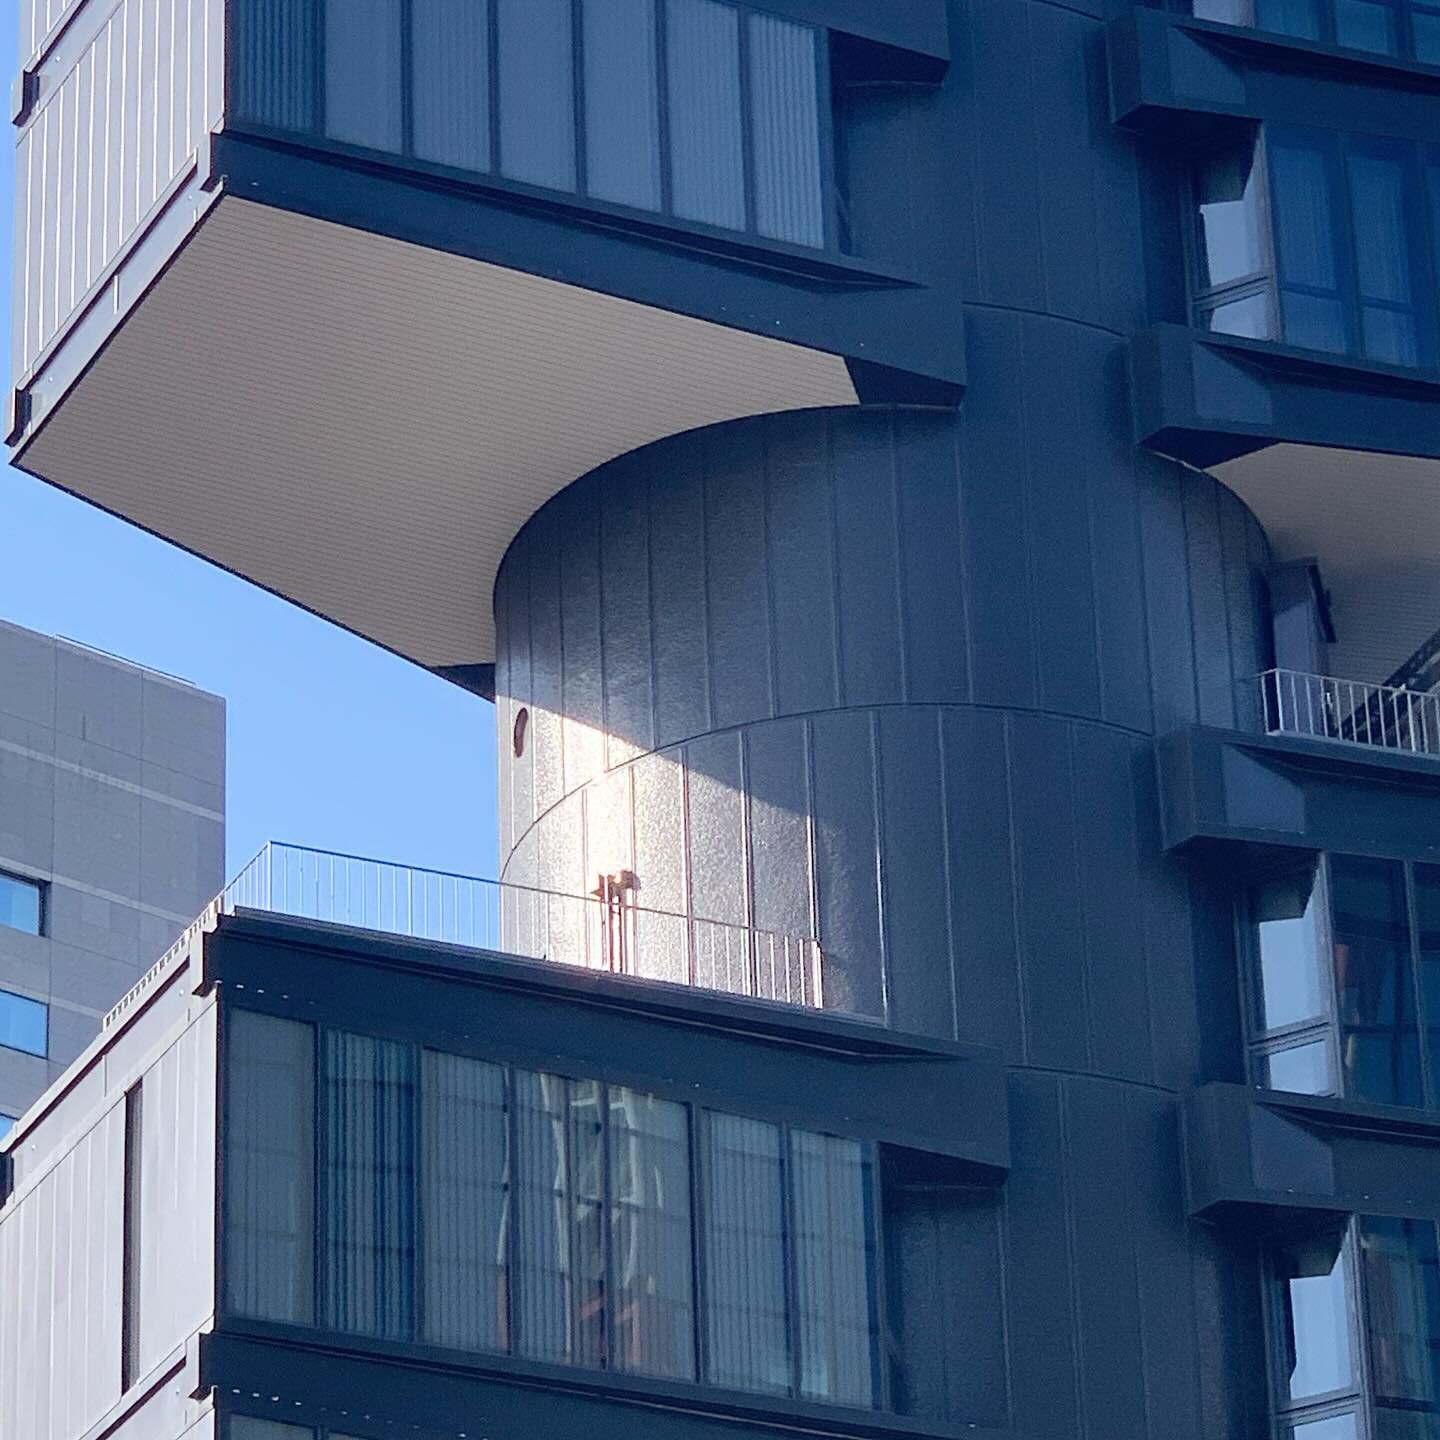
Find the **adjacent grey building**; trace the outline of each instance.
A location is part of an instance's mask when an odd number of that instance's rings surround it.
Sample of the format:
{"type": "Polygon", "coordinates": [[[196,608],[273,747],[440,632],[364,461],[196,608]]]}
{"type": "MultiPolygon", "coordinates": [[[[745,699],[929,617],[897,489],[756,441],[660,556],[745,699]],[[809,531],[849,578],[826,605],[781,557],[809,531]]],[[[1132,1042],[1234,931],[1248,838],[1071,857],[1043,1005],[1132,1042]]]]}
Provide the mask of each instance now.
{"type": "Polygon", "coordinates": [[[0,621],[0,1128],[6,1129],[93,1039],[103,1017],[222,885],[224,864],[225,706],[222,699],[179,680],[79,645],[0,621]]]}

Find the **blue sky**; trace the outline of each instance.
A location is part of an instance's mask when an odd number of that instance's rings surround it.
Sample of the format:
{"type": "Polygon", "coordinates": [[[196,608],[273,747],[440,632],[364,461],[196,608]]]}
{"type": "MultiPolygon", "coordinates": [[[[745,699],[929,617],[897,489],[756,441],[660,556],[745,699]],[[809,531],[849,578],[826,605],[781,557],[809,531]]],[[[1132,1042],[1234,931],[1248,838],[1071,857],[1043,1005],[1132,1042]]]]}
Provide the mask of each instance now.
{"type": "MultiPolygon", "coordinates": [[[[0,472],[0,619],[72,638],[190,680],[228,700],[228,868],[232,873],[269,838],[467,873],[496,873],[494,707],[407,663],[124,523],[8,468],[0,472]]],[[[18,23],[13,3],[0,4],[0,75],[15,71],[18,23]]],[[[8,356],[12,228],[7,219],[0,229],[5,279],[3,298],[4,353],[8,356]]],[[[13,151],[7,146],[0,166],[0,199],[8,218],[13,194],[13,151]]]]}

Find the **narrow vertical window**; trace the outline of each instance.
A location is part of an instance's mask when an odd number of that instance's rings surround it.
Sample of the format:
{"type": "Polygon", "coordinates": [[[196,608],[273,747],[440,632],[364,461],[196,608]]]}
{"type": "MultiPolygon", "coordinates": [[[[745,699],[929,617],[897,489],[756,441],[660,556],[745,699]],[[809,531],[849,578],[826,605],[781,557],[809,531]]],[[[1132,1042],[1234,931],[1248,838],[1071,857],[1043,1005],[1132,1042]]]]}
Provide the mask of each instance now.
{"type": "Polygon", "coordinates": [[[1351,1325],[1352,1305],[1348,1267],[1348,1246],[1342,1230],[1281,1244],[1275,1251],[1275,1275],[1281,1318],[1280,1332],[1283,1348],[1280,1371],[1282,1399],[1287,1404],[1305,1403],[1351,1390],[1355,1382],[1351,1325]]]}
{"type": "Polygon", "coordinates": [[[778,1125],[714,1112],[707,1116],[702,1251],[705,1269],[706,1325],[706,1378],[711,1384],[753,1391],[787,1393],[793,1385],[788,1320],[782,1133],[778,1125]]]}
{"type": "Polygon", "coordinates": [[[605,1088],[595,1080],[573,1080],[568,1084],[571,1204],[572,1363],[593,1366],[607,1364],[610,1314],[605,1244],[605,1088]]]}
{"type": "Polygon", "coordinates": [[[1407,1105],[1424,1104],[1403,868],[1396,862],[1338,855],[1330,860],[1333,945],[1344,1093],[1354,1098],[1407,1105]]]}
{"type": "Polygon", "coordinates": [[[1377,1414],[1377,1433],[1383,1437],[1429,1434],[1434,1412],[1440,1405],[1440,1257],[1437,1253],[1435,1228],[1431,1221],[1362,1217],[1357,1222],[1365,1303],[1368,1352],[1377,1414]],[[1432,1412],[1421,1430],[1409,1428],[1422,1417],[1415,1412],[1432,1412]]]}
{"type": "Polygon", "coordinates": [[[224,1227],[226,1306],[234,1314],[296,1324],[314,1324],[314,1100],[315,1036],[308,1025],[236,1009],[229,1016],[224,1227]]]}
{"type": "Polygon", "coordinates": [[[414,1337],[414,1282],[415,1080],[413,1051],[406,1045],[340,1032],[326,1031],[323,1048],[325,1140],[321,1170],[325,1250],[327,1324],[340,1331],[391,1339],[414,1337]]]}
{"type": "Polygon", "coordinates": [[[143,1086],[137,1083],[126,1093],[124,1120],[124,1169],[122,1283],[122,1390],[128,1390],[141,1376],[142,1319],[144,1258],[142,1249],[143,1159],[143,1086]]]}
{"type": "Polygon", "coordinates": [[[814,28],[765,14],[748,15],[755,182],[755,227],[761,235],[806,246],[821,248],[825,240],[824,196],[821,153],[818,36],[814,28]]]}
{"type": "Polygon", "coordinates": [[[232,0],[228,14],[234,63],[230,101],[238,118],[277,129],[310,132],[318,128],[317,112],[316,57],[319,42],[317,9],[309,4],[297,4],[292,0],[232,0]]]}
{"type": "Polygon", "coordinates": [[[661,209],[659,114],[659,85],[656,36],[656,0],[584,0],[584,78],[587,193],[599,199],[653,211],[661,209]]]}
{"type": "Polygon", "coordinates": [[[400,0],[325,0],[325,129],[331,139],[397,154],[403,148],[400,0]]]}
{"type": "Polygon", "coordinates": [[[510,178],[554,189],[576,190],[575,120],[571,0],[498,0],[500,159],[502,173],[510,178]]]}
{"type": "Polygon", "coordinates": [[[1201,322],[1211,331],[1269,339],[1273,333],[1269,242],[1265,227],[1263,150],[1254,136],[1246,136],[1200,163],[1195,174],[1197,301],[1201,322]]]}
{"type": "Polygon", "coordinates": [[[411,0],[411,64],[413,148],[417,158],[472,171],[489,171],[491,163],[489,0],[411,0]]]}
{"type": "Polygon", "coordinates": [[[1416,366],[1423,358],[1415,296],[1411,236],[1419,220],[1411,217],[1412,200],[1409,168],[1403,156],[1379,151],[1368,146],[1349,155],[1350,208],[1353,221],[1362,351],[1367,357],[1399,365],[1416,366]]]}
{"type": "Polygon", "coordinates": [[[1318,864],[1307,863],[1284,877],[1259,885],[1252,893],[1252,911],[1259,965],[1259,1023],[1262,1030],[1273,1031],[1325,1018],[1328,1010],[1324,997],[1326,982],[1323,929],[1324,897],[1318,864]]]}
{"type": "Polygon", "coordinates": [[[747,228],[739,18],[734,8],[714,0],[667,0],[667,85],[670,122],[670,165],[673,211],[679,217],[737,230],[747,228]]]}
{"type": "Polygon", "coordinates": [[[855,1141],[797,1130],[791,1134],[796,1300],[801,1396],[856,1406],[871,1406],[876,1402],[877,1318],[873,1289],[875,1233],[871,1165],[864,1147],[855,1141]]]}
{"type": "Polygon", "coordinates": [[[613,1088],[609,1094],[609,1189],[613,1320],[612,1363],[615,1368],[633,1373],[688,1379],[695,1377],[690,1132],[686,1107],[629,1089],[613,1088]]]}
{"type": "Polygon", "coordinates": [[[424,1236],[425,1339],[444,1346],[483,1351],[505,1351],[509,1334],[508,1261],[510,1167],[504,1069],[460,1056],[426,1052],[423,1065],[424,1127],[422,1156],[424,1236]]]}
{"type": "Polygon", "coordinates": [[[1284,338],[1295,346],[1342,353],[1350,348],[1346,308],[1342,297],[1335,222],[1336,206],[1328,148],[1289,133],[1272,138],[1269,151],[1273,214],[1284,338]]]}

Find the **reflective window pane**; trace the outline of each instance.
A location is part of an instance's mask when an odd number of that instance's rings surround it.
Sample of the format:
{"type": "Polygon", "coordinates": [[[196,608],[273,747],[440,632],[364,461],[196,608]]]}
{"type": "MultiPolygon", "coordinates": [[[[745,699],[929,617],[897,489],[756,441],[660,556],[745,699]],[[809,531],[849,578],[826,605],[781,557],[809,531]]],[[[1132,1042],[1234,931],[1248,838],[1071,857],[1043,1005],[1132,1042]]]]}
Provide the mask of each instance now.
{"type": "Polygon", "coordinates": [[[1280,1245],[1274,1259],[1282,1320],[1282,1383],[1287,1400],[1298,1401],[1346,1390],[1353,1384],[1352,1342],[1346,1259],[1347,1247],[1340,1232],[1280,1245]]]}
{"type": "Polygon", "coordinates": [[[314,1029],[307,1025],[237,1009],[229,1019],[225,1183],[226,1305],[234,1314],[297,1324],[314,1322],[314,1029]]]}
{"type": "Polygon", "coordinates": [[[1343,354],[1349,347],[1346,307],[1342,301],[1284,290],[1281,297],[1283,340],[1298,347],[1343,354]]]}
{"type": "Polygon", "coordinates": [[[502,173],[508,177],[549,188],[573,191],[576,187],[572,12],[570,0],[498,0],[498,63],[500,82],[500,157],[502,173]]]}
{"type": "Polygon", "coordinates": [[[1205,327],[1215,333],[1258,339],[1275,339],[1269,296],[1265,293],[1257,293],[1213,306],[1204,316],[1205,327]]]}
{"type": "Polygon", "coordinates": [[[1425,1043],[1434,1075],[1440,1078],[1440,867],[1417,864],[1414,868],[1414,882],[1425,1043]]]}
{"type": "Polygon", "coordinates": [[[1358,1223],[1362,1281],[1365,1293],[1370,1363],[1377,1399],[1433,1403],[1440,1398],[1440,1264],[1434,1226],[1430,1222],[1362,1216],[1358,1223]]]}
{"type": "Polygon", "coordinates": [[[741,104],[739,17],[733,7],[714,0],[667,0],[667,78],[670,124],[672,208],[679,217],[734,229],[746,228],[745,174],[741,104]]]}
{"type": "Polygon", "coordinates": [[[1387,1405],[1382,1402],[1375,1407],[1371,1431],[1371,1440],[1440,1440],[1440,1414],[1428,1413],[1395,1406],[1387,1405]]]}
{"type": "Polygon", "coordinates": [[[1410,940],[1403,871],[1399,863],[1339,855],[1331,860],[1332,937],[1341,1040],[1341,1064],[1344,1093],[1354,1098],[1409,1105],[1423,1104],[1419,1062],[1419,1039],[1410,960],[1410,940]]]}
{"type": "Polygon", "coordinates": [[[40,1002],[5,991],[0,991],[0,1048],[8,1048],[39,1056],[48,1054],[48,1006],[40,1002]]]}
{"type": "Polygon", "coordinates": [[[1342,46],[1381,54],[1397,54],[1399,50],[1398,35],[1398,22],[1393,5],[1378,0],[1333,0],[1337,43],[1342,46]]]}
{"type": "Polygon", "coordinates": [[[1408,168],[1400,158],[1368,153],[1351,154],[1348,164],[1357,276],[1362,310],[1362,349],[1371,358],[1411,366],[1420,361],[1418,335],[1413,306],[1408,183],[1408,168]]]}
{"type": "Polygon", "coordinates": [[[1319,866],[1313,862],[1284,877],[1256,887],[1251,897],[1251,913],[1260,970],[1259,1023],[1262,1030],[1272,1030],[1324,1017],[1327,1012],[1322,929],[1325,904],[1319,866]]]}
{"type": "Polygon", "coordinates": [[[1333,1086],[1329,1058],[1330,1046],[1328,1040],[1319,1040],[1269,1053],[1264,1060],[1266,1086],[1271,1089],[1293,1093],[1313,1095],[1326,1095],[1332,1092],[1333,1086]]]}
{"type": "Polygon", "coordinates": [[[422,1156],[424,1237],[425,1338],[442,1345],[475,1350],[503,1351],[508,1343],[507,1264],[506,1248],[510,1199],[508,1137],[504,1069],[467,1058],[426,1051],[423,1066],[424,1124],[422,1156]]]}
{"type": "Polygon", "coordinates": [[[1199,213],[1200,285],[1205,289],[1223,285],[1269,270],[1269,261],[1263,230],[1262,193],[1262,168],[1258,162],[1259,146],[1250,138],[1203,162],[1196,176],[1196,201],[1199,213]]]}
{"type": "Polygon", "coordinates": [[[606,1352],[608,1321],[606,1310],[604,1088],[594,1080],[574,1080],[569,1084],[569,1123],[571,1155],[571,1233],[570,1237],[572,1308],[572,1364],[600,1365],[606,1352]]]}
{"type": "Polygon", "coordinates": [[[413,146],[418,158],[474,171],[487,171],[491,164],[489,6],[486,0],[411,0],[412,102],[413,146]]]}
{"type": "Polygon", "coordinates": [[[609,1090],[609,1170],[613,1335],[609,1354],[614,1368],[634,1373],[689,1379],[695,1377],[695,1334],[692,1283],[694,1260],[692,1242],[689,1116],[684,1106],[618,1086],[609,1090]]]}
{"type": "Polygon", "coordinates": [[[246,57],[245,63],[233,66],[229,96],[237,117],[279,129],[313,131],[318,128],[316,58],[319,41],[319,10],[308,4],[297,4],[292,0],[231,0],[228,15],[233,52],[246,57]]]}
{"type": "Polygon", "coordinates": [[[1270,148],[1273,217],[1282,282],[1332,291],[1338,283],[1334,239],[1334,204],[1326,156],[1320,149],[1300,141],[1276,139],[1270,148]]]}
{"type": "Polygon", "coordinates": [[[0,925],[34,935],[40,935],[42,930],[43,898],[43,885],[39,882],[0,872],[0,925]]]}
{"type": "Polygon", "coordinates": [[[1308,39],[1319,39],[1321,35],[1319,0],[1255,0],[1255,25],[1261,29],[1308,39]]]}
{"type": "Polygon", "coordinates": [[[659,87],[655,0],[584,0],[584,76],[587,193],[599,199],[657,211],[662,202],[659,127],[659,87]]]}
{"type": "Polygon", "coordinates": [[[778,17],[757,14],[749,16],[750,90],[754,144],[756,227],[761,235],[817,248],[824,245],[824,218],[819,119],[819,66],[817,31],[778,17]]]}
{"type": "Polygon", "coordinates": [[[1359,1440],[1356,1414],[1350,1413],[1329,1416],[1316,1420],[1301,1422],[1286,1428],[1283,1433],[1294,1440],[1359,1440]]]}
{"type": "Polygon", "coordinates": [[[1440,64],[1440,12],[1416,9],[1411,12],[1411,23],[1415,57],[1420,60],[1432,64],[1440,64]]]}
{"type": "Polygon", "coordinates": [[[1192,0],[1191,11],[1197,18],[1238,25],[1249,25],[1253,23],[1253,7],[1249,0],[1192,0]]]}
{"type": "Polygon", "coordinates": [[[865,1148],[854,1141],[796,1130],[791,1136],[796,1301],[801,1396],[857,1406],[873,1405],[876,1392],[877,1315],[872,1283],[874,1268],[873,1186],[865,1148]]]}
{"type": "Polygon", "coordinates": [[[233,1415],[228,1422],[228,1440],[313,1440],[315,1432],[309,1428],[286,1423],[233,1415]]]}
{"type": "Polygon", "coordinates": [[[703,1245],[707,1310],[707,1380],[718,1385],[750,1390],[785,1393],[792,1386],[791,1357],[787,1331],[786,1258],[781,1130],[776,1125],[714,1113],[708,1119],[703,1245]]]}
{"type": "Polygon", "coordinates": [[[0,1113],[0,1141],[3,1141],[13,1128],[17,1117],[6,1114],[0,1113]]]}
{"type": "Polygon", "coordinates": [[[566,1082],[560,1077],[521,1071],[514,1073],[514,1104],[516,1108],[516,1287],[518,1346],[520,1353],[537,1359],[566,1360],[569,1352],[569,1268],[568,1143],[566,1121],[566,1082]]]}
{"type": "Polygon", "coordinates": [[[398,154],[402,147],[402,129],[400,0],[325,0],[325,131],[332,139],[398,154]]]}
{"type": "Polygon", "coordinates": [[[325,1127],[321,1168],[325,1253],[326,1323],[343,1332],[393,1339],[413,1338],[415,1238],[414,1194],[416,1137],[414,1132],[415,1068],[413,1052],[407,1045],[327,1030],[322,1047],[325,1127]]]}

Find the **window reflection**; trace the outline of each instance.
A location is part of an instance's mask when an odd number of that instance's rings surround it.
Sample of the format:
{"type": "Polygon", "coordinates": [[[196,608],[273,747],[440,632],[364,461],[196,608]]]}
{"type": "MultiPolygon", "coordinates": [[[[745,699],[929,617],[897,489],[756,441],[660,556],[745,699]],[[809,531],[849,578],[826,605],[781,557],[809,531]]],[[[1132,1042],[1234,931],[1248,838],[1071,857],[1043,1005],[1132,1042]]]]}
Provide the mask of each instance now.
{"type": "Polygon", "coordinates": [[[1285,877],[1260,885],[1253,894],[1252,912],[1255,925],[1260,969],[1260,1020],[1263,1030],[1275,1030],[1325,1016],[1327,1008],[1324,999],[1322,920],[1324,898],[1318,861],[1312,861],[1285,877]]]}
{"type": "Polygon", "coordinates": [[[1281,1307],[1285,1397],[1293,1403],[1349,1390],[1353,1376],[1352,1345],[1347,1270],[1347,1245],[1342,1231],[1286,1243],[1277,1249],[1275,1262],[1281,1307]]]}
{"type": "Polygon", "coordinates": [[[1266,1056],[1264,1082],[1268,1088],[1297,1094],[1328,1095],[1333,1089],[1330,1066],[1330,1046],[1327,1038],[1272,1052],[1266,1056]]]}
{"type": "Polygon", "coordinates": [[[1434,1224],[1414,1220],[1362,1217],[1358,1223],[1362,1278],[1366,1303],[1367,1339],[1377,1406],[1392,1402],[1433,1405],[1440,1396],[1440,1266],[1434,1224]]]}

